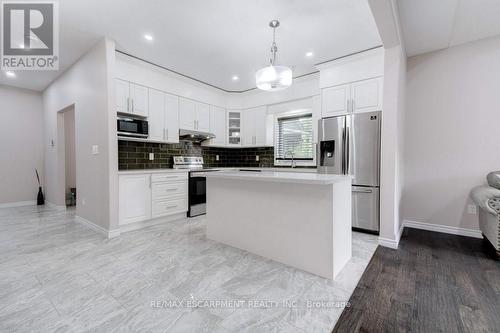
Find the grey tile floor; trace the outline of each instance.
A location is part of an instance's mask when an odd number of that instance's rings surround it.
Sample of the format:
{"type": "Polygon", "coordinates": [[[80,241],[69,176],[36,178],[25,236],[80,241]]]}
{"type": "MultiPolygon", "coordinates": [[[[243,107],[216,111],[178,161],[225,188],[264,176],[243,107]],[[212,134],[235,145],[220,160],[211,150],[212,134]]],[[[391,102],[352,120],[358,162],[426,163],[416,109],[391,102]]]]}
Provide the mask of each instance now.
{"type": "Polygon", "coordinates": [[[32,207],[0,209],[0,332],[7,332],[279,332],[330,332],[342,311],[342,303],[348,300],[377,246],[376,236],[353,233],[353,257],[336,281],[330,281],[228,246],[223,245],[206,239],[204,218],[172,222],[124,234],[117,238],[108,240],[74,221],[74,212],[32,207]]]}

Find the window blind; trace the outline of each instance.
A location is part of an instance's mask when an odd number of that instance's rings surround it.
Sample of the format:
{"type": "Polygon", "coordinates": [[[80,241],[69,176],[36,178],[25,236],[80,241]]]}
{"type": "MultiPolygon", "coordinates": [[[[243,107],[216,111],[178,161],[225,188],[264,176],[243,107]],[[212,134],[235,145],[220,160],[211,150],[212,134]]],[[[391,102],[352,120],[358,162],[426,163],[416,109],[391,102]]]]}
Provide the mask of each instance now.
{"type": "Polygon", "coordinates": [[[277,136],[276,159],[281,160],[292,160],[292,153],[295,160],[313,160],[314,148],[313,144],[312,121],[312,113],[298,116],[278,118],[277,121],[277,136]]]}

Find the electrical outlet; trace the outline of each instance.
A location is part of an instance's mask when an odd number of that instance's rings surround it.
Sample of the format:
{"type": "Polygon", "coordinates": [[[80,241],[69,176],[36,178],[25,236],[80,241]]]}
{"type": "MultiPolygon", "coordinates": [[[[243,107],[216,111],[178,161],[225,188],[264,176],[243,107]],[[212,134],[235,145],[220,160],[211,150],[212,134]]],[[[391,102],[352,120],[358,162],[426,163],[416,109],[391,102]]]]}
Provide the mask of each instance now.
{"type": "Polygon", "coordinates": [[[219,155],[216,155],[216,161],[219,161],[219,155]]]}
{"type": "Polygon", "coordinates": [[[95,155],[99,154],[99,146],[97,145],[93,145],[92,148],[92,154],[95,155]]]}
{"type": "Polygon", "coordinates": [[[152,161],[154,160],[154,153],[149,153],[149,160],[152,161]]]}
{"type": "Polygon", "coordinates": [[[467,208],[468,214],[475,215],[477,214],[477,206],[473,204],[469,204],[467,208]]]}
{"type": "Polygon", "coordinates": [[[259,155],[256,155],[256,159],[254,160],[259,161],[260,161],[260,159],[259,155]]]}

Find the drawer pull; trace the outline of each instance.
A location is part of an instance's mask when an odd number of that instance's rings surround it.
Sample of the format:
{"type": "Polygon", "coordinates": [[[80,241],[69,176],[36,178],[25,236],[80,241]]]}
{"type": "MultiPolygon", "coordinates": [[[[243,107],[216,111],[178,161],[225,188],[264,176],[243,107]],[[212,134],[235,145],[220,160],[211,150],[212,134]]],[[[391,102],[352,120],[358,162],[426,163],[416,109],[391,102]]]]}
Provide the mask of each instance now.
{"type": "Polygon", "coordinates": [[[173,205],[175,206],[168,206],[166,207],[167,211],[169,209],[177,208],[177,205],[173,205]]]}
{"type": "Polygon", "coordinates": [[[172,188],[174,189],[168,189],[165,191],[169,192],[175,191],[179,190],[176,188],[172,188]]]}

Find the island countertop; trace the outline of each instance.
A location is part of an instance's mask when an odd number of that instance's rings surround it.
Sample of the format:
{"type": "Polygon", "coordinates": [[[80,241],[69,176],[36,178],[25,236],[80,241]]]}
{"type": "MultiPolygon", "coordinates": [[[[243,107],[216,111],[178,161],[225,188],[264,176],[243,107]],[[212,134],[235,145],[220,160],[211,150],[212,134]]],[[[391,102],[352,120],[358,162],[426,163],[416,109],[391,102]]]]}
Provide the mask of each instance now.
{"type": "Polygon", "coordinates": [[[264,171],[260,172],[256,171],[222,171],[218,172],[208,172],[205,177],[213,178],[243,180],[254,181],[276,182],[293,183],[305,184],[322,185],[328,185],[339,182],[346,181],[351,181],[352,177],[348,175],[319,174],[317,173],[293,172],[286,172],[264,171]]]}

